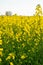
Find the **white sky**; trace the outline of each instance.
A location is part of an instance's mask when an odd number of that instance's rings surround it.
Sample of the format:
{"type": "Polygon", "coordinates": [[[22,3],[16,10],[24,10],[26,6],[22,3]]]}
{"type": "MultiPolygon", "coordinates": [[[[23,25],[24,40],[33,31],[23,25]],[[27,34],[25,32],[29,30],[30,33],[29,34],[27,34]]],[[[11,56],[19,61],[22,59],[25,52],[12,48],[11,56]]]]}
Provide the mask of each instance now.
{"type": "Polygon", "coordinates": [[[14,14],[17,13],[15,14],[22,15],[33,15],[35,11],[35,8],[37,4],[40,4],[43,10],[43,0],[0,0],[0,15],[3,14],[5,14],[6,11],[10,11],[14,14]]]}

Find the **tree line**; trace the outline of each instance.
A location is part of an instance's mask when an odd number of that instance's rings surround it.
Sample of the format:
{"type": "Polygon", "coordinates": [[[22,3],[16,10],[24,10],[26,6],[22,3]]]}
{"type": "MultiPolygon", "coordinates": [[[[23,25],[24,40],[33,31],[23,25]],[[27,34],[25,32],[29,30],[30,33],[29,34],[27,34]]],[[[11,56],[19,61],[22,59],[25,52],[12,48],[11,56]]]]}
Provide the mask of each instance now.
{"type": "MultiPolygon", "coordinates": [[[[42,8],[40,4],[38,4],[35,9],[35,14],[32,15],[34,16],[42,16],[43,15],[42,8]]],[[[6,11],[5,15],[8,16],[12,16],[12,12],[10,11],[6,11]]],[[[18,14],[13,14],[16,15],[18,14]]]]}

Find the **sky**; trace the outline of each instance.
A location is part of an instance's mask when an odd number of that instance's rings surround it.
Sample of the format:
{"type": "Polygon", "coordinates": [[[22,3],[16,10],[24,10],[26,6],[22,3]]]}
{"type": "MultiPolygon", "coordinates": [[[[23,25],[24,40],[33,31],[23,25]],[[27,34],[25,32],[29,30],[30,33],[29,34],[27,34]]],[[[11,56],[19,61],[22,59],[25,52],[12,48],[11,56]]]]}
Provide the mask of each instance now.
{"type": "Polygon", "coordinates": [[[43,0],[0,0],[0,15],[4,15],[6,11],[11,11],[13,13],[11,14],[23,15],[30,16],[34,14],[35,12],[36,5],[39,4],[41,5],[43,11],[43,0]]]}

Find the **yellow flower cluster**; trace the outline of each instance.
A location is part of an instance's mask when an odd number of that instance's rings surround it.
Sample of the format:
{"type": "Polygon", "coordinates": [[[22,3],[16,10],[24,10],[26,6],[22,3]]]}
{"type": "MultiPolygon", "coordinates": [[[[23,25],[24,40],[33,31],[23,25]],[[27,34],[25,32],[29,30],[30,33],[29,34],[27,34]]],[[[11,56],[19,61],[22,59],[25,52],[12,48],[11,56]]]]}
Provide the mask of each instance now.
{"type": "Polygon", "coordinates": [[[7,56],[6,60],[13,58],[11,59],[15,59],[15,54],[13,53],[9,53],[8,58],[7,56]]]}
{"type": "MultiPolygon", "coordinates": [[[[24,60],[26,62],[23,64],[22,65],[26,65],[24,64],[27,63],[31,62],[30,63],[31,64],[27,64],[29,65],[33,64],[31,63],[32,60],[34,61],[33,58],[34,57],[35,57],[35,61],[36,59],[37,60],[36,57],[35,56],[32,56],[33,55],[37,55],[40,53],[36,54],[38,51],[41,52],[39,51],[42,47],[43,50],[43,43],[42,45],[43,41],[43,17],[39,16],[41,17],[35,16],[29,16],[31,17],[25,16],[0,16],[0,55],[1,59],[0,57],[0,62],[4,63],[3,60],[4,57],[6,63],[7,60],[9,64],[10,62],[10,65],[15,65],[13,64],[17,65],[18,62],[18,65],[21,65],[21,63],[23,63],[24,60]],[[13,62],[11,61],[14,60],[13,62]]],[[[43,51],[42,49],[41,51],[43,51]]],[[[32,62],[34,63],[36,63],[34,62],[32,62]]],[[[39,64],[35,64],[37,65],[39,64]]],[[[39,62],[37,62],[36,60],[37,63],[39,62]]]]}

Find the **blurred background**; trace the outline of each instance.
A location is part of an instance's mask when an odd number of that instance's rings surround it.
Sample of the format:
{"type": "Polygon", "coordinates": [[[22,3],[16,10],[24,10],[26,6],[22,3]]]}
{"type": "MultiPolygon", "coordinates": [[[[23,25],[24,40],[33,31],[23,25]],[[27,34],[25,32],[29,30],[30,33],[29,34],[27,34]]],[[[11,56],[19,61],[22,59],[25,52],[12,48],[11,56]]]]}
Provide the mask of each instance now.
{"type": "Polygon", "coordinates": [[[22,15],[26,15],[26,16],[30,15],[30,16],[34,14],[35,12],[35,8],[37,4],[40,4],[42,8],[43,11],[43,0],[0,0],[0,15],[5,15],[5,12],[8,11],[11,13],[13,14],[11,15],[15,14],[22,15]]]}

